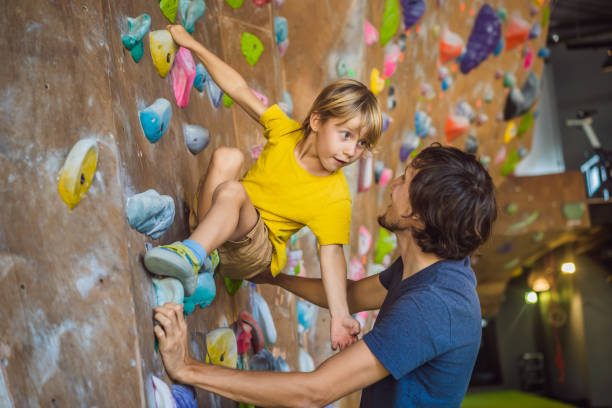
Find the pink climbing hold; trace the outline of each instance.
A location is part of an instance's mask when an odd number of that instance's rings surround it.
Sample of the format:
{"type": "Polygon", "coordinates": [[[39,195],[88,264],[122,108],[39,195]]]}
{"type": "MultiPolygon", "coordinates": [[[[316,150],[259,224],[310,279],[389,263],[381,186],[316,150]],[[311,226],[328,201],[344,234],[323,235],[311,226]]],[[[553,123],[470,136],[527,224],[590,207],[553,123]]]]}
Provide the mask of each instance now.
{"type": "Polygon", "coordinates": [[[441,63],[458,58],[463,53],[465,48],[465,44],[462,38],[457,34],[452,32],[446,28],[442,32],[439,43],[439,49],[440,59],[441,63]]]}
{"type": "Polygon", "coordinates": [[[379,34],[377,30],[370,22],[366,20],[364,24],[365,41],[368,46],[376,42],[378,42],[379,38],[379,34]]]}
{"type": "Polygon", "coordinates": [[[462,134],[469,129],[469,119],[466,117],[452,114],[448,114],[445,125],[446,141],[450,143],[454,139],[462,134]]]}
{"type": "Polygon", "coordinates": [[[176,101],[179,107],[184,107],[188,105],[190,93],[196,74],[195,62],[194,61],[191,53],[187,48],[180,47],[175,57],[173,66],[170,72],[170,76],[176,101]]]}
{"type": "Polygon", "coordinates": [[[506,50],[510,50],[527,40],[529,36],[530,27],[528,23],[523,19],[515,15],[510,22],[505,36],[506,42],[506,50]]]}
{"type": "Polygon", "coordinates": [[[373,173],[373,160],[371,156],[364,154],[359,160],[358,192],[363,192],[367,191],[372,185],[373,173]]]}
{"type": "Polygon", "coordinates": [[[388,78],[393,75],[396,70],[397,66],[400,56],[401,52],[400,51],[400,47],[396,44],[389,44],[385,47],[384,66],[384,75],[388,78]]]}
{"type": "Polygon", "coordinates": [[[360,280],[366,277],[366,273],[365,269],[363,265],[357,258],[353,257],[350,262],[348,275],[348,279],[355,281],[360,280]]]}
{"type": "Polygon", "coordinates": [[[384,168],[382,172],[380,177],[379,184],[382,187],[386,186],[387,183],[392,179],[393,175],[393,171],[389,168],[384,168]]]}
{"type": "Polygon", "coordinates": [[[531,66],[533,59],[534,51],[533,53],[533,49],[530,45],[524,58],[524,63],[523,65],[524,69],[529,69],[531,66]]]}

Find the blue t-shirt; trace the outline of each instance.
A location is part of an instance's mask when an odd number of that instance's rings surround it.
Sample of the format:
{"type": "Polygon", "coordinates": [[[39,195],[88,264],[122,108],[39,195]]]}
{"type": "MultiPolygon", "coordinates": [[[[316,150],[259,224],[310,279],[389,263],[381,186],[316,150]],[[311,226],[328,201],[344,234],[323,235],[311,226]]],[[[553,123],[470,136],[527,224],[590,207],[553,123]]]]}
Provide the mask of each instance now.
{"type": "Polygon", "coordinates": [[[465,395],[478,352],[481,336],[481,312],[476,290],[476,280],[468,258],[458,261],[448,260],[440,261],[403,280],[403,264],[401,257],[379,276],[380,282],[388,291],[373,328],[363,338],[370,350],[391,374],[362,390],[361,407],[459,407],[465,395]]]}

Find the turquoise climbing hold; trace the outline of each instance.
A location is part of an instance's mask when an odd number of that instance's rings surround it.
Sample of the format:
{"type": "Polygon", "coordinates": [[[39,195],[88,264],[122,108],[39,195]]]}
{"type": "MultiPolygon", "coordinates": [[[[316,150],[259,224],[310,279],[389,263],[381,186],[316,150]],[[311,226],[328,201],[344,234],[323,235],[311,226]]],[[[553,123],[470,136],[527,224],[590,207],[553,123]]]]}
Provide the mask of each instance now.
{"type": "Polygon", "coordinates": [[[153,278],[152,280],[155,288],[157,301],[157,306],[163,306],[164,304],[172,302],[180,305],[183,304],[184,294],[184,289],[182,283],[178,279],[172,278],[167,278],[161,279],[153,278]]]}
{"type": "Polygon", "coordinates": [[[170,102],[163,98],[159,98],[151,105],[145,109],[139,112],[139,116],[142,128],[145,135],[150,142],[153,143],[157,142],[164,134],[168,126],[172,116],[172,111],[170,102]]]}
{"type": "Polygon", "coordinates": [[[151,25],[151,17],[147,14],[143,14],[139,16],[134,18],[128,17],[128,28],[129,30],[128,34],[122,35],[122,41],[124,45],[128,50],[132,50],[144,37],[149,30],[151,25]]]}
{"type": "Polygon", "coordinates": [[[174,200],[169,195],[161,195],[152,188],[146,191],[128,198],[126,206],[126,214],[130,226],[140,232],[150,236],[154,239],[160,238],[172,224],[175,216],[175,211],[174,200]]]}
{"type": "Polygon", "coordinates": [[[212,273],[200,273],[197,278],[197,285],[194,293],[192,296],[184,298],[184,313],[189,314],[193,312],[196,306],[200,306],[200,308],[204,308],[212,303],[216,295],[216,289],[214,279],[212,273]]]}
{"type": "Polygon", "coordinates": [[[276,43],[279,44],[288,38],[288,27],[286,18],[280,16],[274,17],[274,26],[276,43]]]}
{"type": "Polygon", "coordinates": [[[198,63],[196,66],[196,74],[194,80],[193,86],[201,92],[204,91],[204,87],[208,77],[208,74],[202,63],[198,63]]]}
{"type": "Polygon", "coordinates": [[[241,48],[242,52],[250,66],[254,66],[257,62],[262,54],[264,50],[264,46],[260,39],[256,36],[247,32],[243,32],[241,39],[241,48]]]}
{"type": "Polygon", "coordinates": [[[179,0],[179,9],[181,17],[182,24],[188,33],[193,33],[195,27],[195,23],[204,13],[206,9],[206,6],[203,0],[179,0]]]}
{"type": "Polygon", "coordinates": [[[141,60],[144,54],[144,45],[143,41],[139,41],[130,51],[130,53],[134,61],[137,63],[141,60]]]}

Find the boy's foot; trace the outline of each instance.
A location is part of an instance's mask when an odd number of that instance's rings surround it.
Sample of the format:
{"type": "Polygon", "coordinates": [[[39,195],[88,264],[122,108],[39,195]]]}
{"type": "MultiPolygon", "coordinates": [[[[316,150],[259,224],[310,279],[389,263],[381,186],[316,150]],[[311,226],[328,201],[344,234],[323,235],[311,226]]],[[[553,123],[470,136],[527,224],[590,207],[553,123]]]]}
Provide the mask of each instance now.
{"type": "Polygon", "coordinates": [[[193,251],[181,242],[176,242],[169,245],[163,245],[153,248],[145,253],[144,260],[145,266],[151,273],[166,276],[170,276],[179,279],[183,285],[185,292],[185,296],[192,296],[195,291],[197,284],[197,275],[202,267],[204,272],[209,272],[213,269],[209,258],[205,257],[201,265],[193,251]]]}

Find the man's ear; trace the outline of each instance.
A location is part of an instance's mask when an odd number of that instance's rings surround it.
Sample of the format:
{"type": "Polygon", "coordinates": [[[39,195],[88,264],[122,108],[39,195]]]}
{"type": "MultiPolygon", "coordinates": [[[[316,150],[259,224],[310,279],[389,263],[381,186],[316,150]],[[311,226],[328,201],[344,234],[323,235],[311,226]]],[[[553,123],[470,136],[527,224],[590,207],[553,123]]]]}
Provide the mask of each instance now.
{"type": "Polygon", "coordinates": [[[313,132],[317,132],[321,123],[321,118],[319,113],[317,112],[312,112],[309,118],[310,129],[311,128],[313,132]]]}

